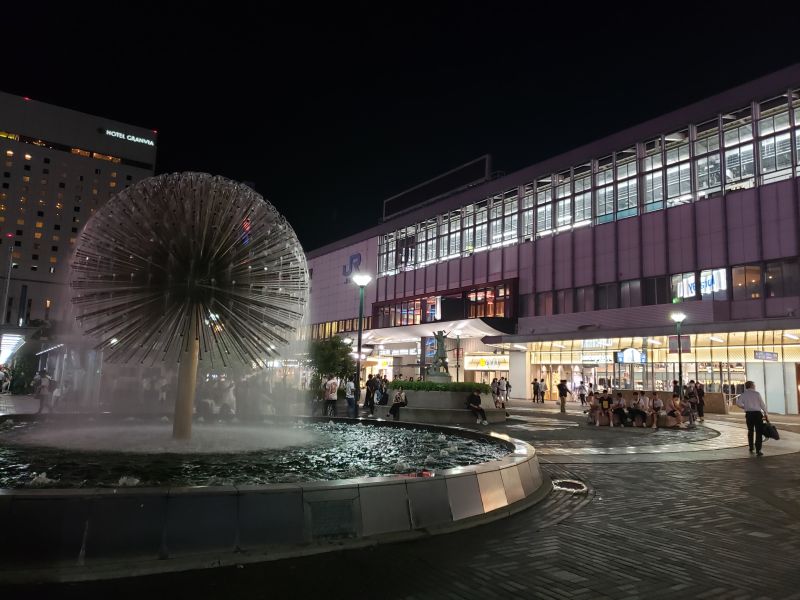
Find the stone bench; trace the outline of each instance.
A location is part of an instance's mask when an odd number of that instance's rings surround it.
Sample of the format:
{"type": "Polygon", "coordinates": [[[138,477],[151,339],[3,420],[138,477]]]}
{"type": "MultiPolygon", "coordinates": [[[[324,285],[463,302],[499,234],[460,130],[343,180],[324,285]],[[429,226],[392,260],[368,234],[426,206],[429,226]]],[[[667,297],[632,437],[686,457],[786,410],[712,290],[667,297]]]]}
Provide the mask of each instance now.
{"type": "MultiPolygon", "coordinates": [[[[410,405],[400,408],[399,421],[448,425],[470,425],[475,424],[476,417],[467,408],[453,409],[447,409],[420,407],[410,405]]],[[[506,419],[506,411],[502,409],[488,408],[484,407],[488,423],[503,423],[506,419]]],[[[390,405],[386,406],[375,406],[375,417],[390,419],[393,417],[389,414],[390,405]]]]}
{"type": "MultiPolygon", "coordinates": [[[[666,415],[658,415],[658,427],[664,427],[666,428],[678,426],[678,421],[673,417],[666,415]]],[[[609,420],[606,414],[602,413],[599,420],[601,426],[609,426],[609,420]]],[[[650,427],[652,426],[653,414],[649,413],[647,415],[645,426],[650,427]]],[[[612,418],[613,416],[615,426],[620,426],[619,417],[612,413],[612,418]]],[[[639,426],[640,418],[637,418],[633,426],[639,426]]],[[[688,422],[688,418],[684,418],[684,422],[688,422]]]]}

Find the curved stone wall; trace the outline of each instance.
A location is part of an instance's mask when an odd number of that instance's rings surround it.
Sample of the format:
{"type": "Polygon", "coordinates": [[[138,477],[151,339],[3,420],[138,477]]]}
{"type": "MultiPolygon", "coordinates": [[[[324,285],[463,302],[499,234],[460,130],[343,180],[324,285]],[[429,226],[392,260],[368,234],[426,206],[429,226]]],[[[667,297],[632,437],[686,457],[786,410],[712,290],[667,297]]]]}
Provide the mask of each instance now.
{"type": "MultiPolygon", "coordinates": [[[[119,561],[145,563],[140,572],[154,572],[177,568],[162,559],[198,558],[182,562],[184,569],[209,565],[202,557],[215,556],[215,564],[260,560],[321,551],[353,541],[410,538],[470,526],[519,511],[542,497],[550,487],[544,481],[533,446],[498,434],[484,434],[470,430],[414,425],[473,438],[494,437],[512,451],[501,460],[438,472],[432,477],[391,476],[293,484],[180,488],[135,488],[59,490],[0,490],[0,528],[2,532],[0,580],[25,577],[23,569],[59,567],[59,579],[65,579],[63,566],[74,573],[65,577],[86,578],[90,567],[119,561]]],[[[403,426],[398,423],[375,422],[373,426],[403,426]]]]}

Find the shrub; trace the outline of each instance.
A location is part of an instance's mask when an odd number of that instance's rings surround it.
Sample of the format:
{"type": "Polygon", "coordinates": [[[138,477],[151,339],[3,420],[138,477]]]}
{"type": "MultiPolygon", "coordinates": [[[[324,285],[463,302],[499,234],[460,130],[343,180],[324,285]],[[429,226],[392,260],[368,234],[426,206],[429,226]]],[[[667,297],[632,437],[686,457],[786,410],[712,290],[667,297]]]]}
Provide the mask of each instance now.
{"type": "Polygon", "coordinates": [[[444,383],[424,381],[411,381],[395,380],[390,383],[390,389],[396,389],[401,387],[405,390],[410,391],[429,391],[452,392],[458,392],[469,393],[477,389],[480,393],[487,394],[491,393],[491,389],[488,384],[465,382],[456,382],[444,383]]]}

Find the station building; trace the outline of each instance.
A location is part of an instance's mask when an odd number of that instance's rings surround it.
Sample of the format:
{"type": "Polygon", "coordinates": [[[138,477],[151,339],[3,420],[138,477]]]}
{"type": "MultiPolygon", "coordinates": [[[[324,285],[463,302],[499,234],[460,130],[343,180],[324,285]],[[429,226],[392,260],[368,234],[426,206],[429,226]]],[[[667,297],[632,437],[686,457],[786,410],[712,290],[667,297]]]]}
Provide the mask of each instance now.
{"type": "Polygon", "coordinates": [[[747,379],[755,381],[773,413],[798,413],[800,373],[800,65],[796,65],[502,177],[494,173],[487,155],[384,201],[384,220],[370,229],[307,253],[311,275],[311,337],[319,339],[337,335],[356,339],[359,289],[349,280],[356,271],[374,276],[366,291],[364,330],[365,371],[418,378],[432,354],[432,331],[446,331],[453,379],[487,382],[502,375],[511,379],[513,397],[531,398],[531,380],[545,378],[552,393],[561,378],[574,387],[581,380],[620,389],[671,389],[681,356],[684,381],[702,381],[709,391],[737,394],[747,379]],[[679,356],[676,326],[670,315],[683,312],[679,356]]]}

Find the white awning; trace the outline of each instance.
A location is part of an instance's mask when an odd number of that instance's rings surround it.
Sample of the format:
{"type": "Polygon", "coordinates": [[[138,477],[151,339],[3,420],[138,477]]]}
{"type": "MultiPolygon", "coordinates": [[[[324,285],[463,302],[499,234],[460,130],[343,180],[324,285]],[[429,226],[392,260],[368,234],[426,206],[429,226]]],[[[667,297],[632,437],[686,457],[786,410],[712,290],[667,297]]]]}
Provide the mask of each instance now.
{"type": "Polygon", "coordinates": [[[481,338],[488,336],[506,335],[504,333],[492,327],[479,318],[468,319],[384,328],[365,331],[362,337],[362,344],[386,344],[408,342],[417,342],[423,337],[432,337],[435,331],[445,331],[447,337],[452,339],[459,335],[462,339],[474,338],[481,338]]]}

